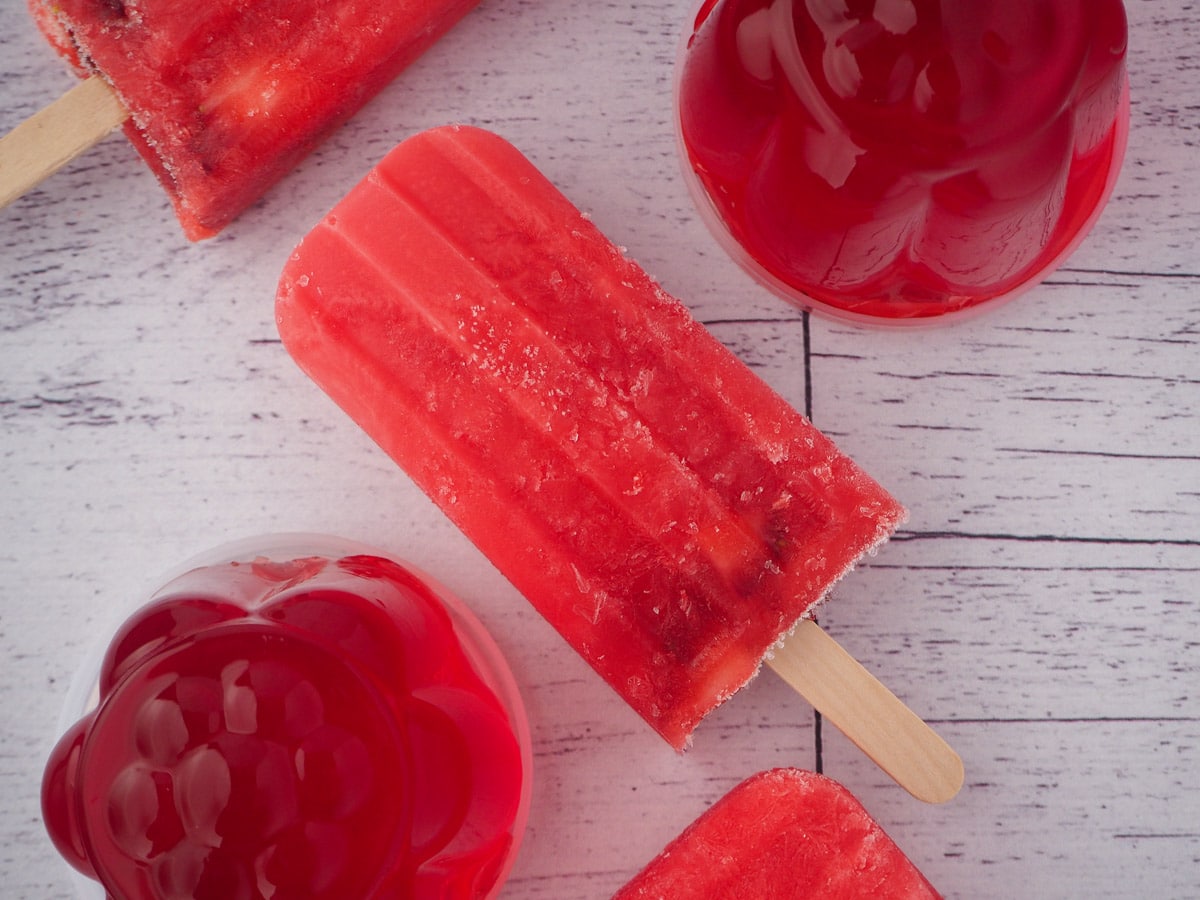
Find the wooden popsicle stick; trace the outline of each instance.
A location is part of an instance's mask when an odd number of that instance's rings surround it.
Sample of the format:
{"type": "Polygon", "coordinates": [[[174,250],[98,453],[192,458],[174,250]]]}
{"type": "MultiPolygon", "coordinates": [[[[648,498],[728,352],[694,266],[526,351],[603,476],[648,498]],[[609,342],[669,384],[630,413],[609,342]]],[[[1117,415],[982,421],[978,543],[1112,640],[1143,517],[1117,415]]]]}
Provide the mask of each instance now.
{"type": "Polygon", "coordinates": [[[964,768],[961,758],[939,735],[849,654],[815,622],[805,618],[766,663],[909,793],[924,802],[943,803],[956,796],[964,781],[964,768]]]}
{"type": "Polygon", "coordinates": [[[20,124],[0,139],[0,207],[6,206],[89,149],[126,121],[129,114],[108,83],[99,77],[93,76],[81,82],[55,101],[20,124]]]}

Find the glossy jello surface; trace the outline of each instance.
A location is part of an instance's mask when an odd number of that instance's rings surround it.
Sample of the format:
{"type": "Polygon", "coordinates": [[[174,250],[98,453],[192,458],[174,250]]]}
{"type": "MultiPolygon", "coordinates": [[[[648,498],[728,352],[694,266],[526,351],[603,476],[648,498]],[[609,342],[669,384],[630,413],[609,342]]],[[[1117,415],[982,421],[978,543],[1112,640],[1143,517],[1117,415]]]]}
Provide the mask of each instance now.
{"type": "Polygon", "coordinates": [[[99,676],[99,704],[64,734],[47,764],[42,805],[50,836],[70,863],[122,900],[149,898],[484,898],[496,894],[519,843],[528,801],[528,736],[519,700],[497,653],[477,624],[408,568],[379,555],[252,557],[194,569],[172,581],[124,624],[109,646],[99,676]]]}
{"type": "Polygon", "coordinates": [[[1042,278],[1070,252],[1094,222],[1115,181],[1127,134],[1126,21],[1121,0],[707,0],[682,56],[677,91],[680,134],[693,185],[718,237],[747,268],[789,300],[848,318],[929,319],[1009,296],[1042,278]]]}

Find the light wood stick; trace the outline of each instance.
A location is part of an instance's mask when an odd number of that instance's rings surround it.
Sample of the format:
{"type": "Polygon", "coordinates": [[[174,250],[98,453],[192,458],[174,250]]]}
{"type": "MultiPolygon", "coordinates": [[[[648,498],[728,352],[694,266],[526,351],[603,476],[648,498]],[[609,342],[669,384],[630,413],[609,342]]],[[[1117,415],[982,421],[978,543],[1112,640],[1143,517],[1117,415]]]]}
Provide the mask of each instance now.
{"type": "Polygon", "coordinates": [[[944,803],[955,796],[964,782],[964,768],[960,757],[939,735],[851,656],[815,622],[805,618],[766,663],[914,797],[929,803],[944,803]]]}
{"type": "Polygon", "coordinates": [[[128,113],[106,81],[97,76],[82,81],[58,99],[26,120],[0,139],[0,207],[6,206],[99,142],[128,118],[128,113]]]}

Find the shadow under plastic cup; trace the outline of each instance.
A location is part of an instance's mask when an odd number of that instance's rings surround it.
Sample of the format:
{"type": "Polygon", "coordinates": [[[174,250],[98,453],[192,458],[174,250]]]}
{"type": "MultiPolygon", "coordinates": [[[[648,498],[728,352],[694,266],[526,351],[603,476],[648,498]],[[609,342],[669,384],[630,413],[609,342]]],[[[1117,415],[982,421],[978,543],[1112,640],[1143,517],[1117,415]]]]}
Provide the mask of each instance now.
{"type": "Polygon", "coordinates": [[[324,535],[280,533],[232,543],[196,557],[156,582],[112,636],[86,659],[71,687],[43,784],[43,813],[53,842],[78,872],[75,884],[80,898],[182,896],[303,895],[323,884],[319,896],[404,895],[416,880],[487,900],[500,893],[521,844],[531,801],[532,739],[519,690],[501,651],[467,605],[422,572],[371,547],[324,535]]]}
{"type": "Polygon", "coordinates": [[[675,89],[678,135],[686,180],[704,220],[724,249],[761,283],[797,306],[846,321],[903,326],[955,320],[1017,296],[1042,280],[1072,253],[1094,225],[1115,186],[1129,130],[1129,89],[1125,63],[1127,24],[1121,0],[890,0],[852,11],[848,4],[805,4],[784,0],[706,0],[686,33],[677,64],[675,89]]]}

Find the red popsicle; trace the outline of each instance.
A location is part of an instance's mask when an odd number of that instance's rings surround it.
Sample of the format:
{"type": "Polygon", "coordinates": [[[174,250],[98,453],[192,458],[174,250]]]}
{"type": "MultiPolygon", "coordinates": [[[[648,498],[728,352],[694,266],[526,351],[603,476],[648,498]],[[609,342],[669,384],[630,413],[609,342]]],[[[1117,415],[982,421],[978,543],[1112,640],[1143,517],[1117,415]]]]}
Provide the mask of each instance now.
{"type": "Polygon", "coordinates": [[[82,151],[124,120],[126,134],[160,180],[171,199],[186,235],[193,240],[214,235],[291,169],[339,124],[346,120],[478,2],[474,0],[412,0],[402,3],[376,3],[365,0],[267,0],[251,3],[235,0],[182,3],[177,0],[29,0],[31,12],[50,42],[88,81],[57,120],[36,130],[26,157],[19,156],[26,145],[6,138],[0,168],[0,201],[5,202],[30,185],[14,183],[24,172],[35,180],[65,160],[54,157],[82,151]],[[78,142],[63,152],[47,149],[47,142],[62,139],[78,142]]]}
{"type": "Polygon", "coordinates": [[[619,251],[509,143],[478,128],[446,127],[403,142],[303,240],[284,270],[277,301],[279,333],[300,366],[388,452],[627,702],[673,746],[684,748],[702,717],[755,676],[762,662],[860,558],[884,541],[904,515],[902,507],[713,337],[619,251]]]}
{"type": "Polygon", "coordinates": [[[738,785],[703,814],[614,896],[613,900],[837,900],[939,900],[940,895],[845,787],[821,775],[794,769],[778,769],[757,774],[738,785]]]}

